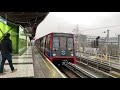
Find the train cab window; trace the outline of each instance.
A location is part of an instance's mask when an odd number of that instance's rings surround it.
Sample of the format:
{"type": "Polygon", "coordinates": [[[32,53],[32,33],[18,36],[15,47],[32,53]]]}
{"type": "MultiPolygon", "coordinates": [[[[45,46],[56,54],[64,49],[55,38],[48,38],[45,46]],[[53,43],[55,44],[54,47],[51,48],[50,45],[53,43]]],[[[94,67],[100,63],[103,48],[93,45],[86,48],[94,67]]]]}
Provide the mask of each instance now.
{"type": "Polygon", "coordinates": [[[66,49],[66,37],[60,37],[60,48],[62,49],[66,49]]]}
{"type": "Polygon", "coordinates": [[[68,38],[68,42],[67,45],[68,49],[73,49],[73,38],[68,38]]]}
{"type": "Polygon", "coordinates": [[[59,47],[59,37],[53,37],[53,48],[58,49],[59,47]]]}

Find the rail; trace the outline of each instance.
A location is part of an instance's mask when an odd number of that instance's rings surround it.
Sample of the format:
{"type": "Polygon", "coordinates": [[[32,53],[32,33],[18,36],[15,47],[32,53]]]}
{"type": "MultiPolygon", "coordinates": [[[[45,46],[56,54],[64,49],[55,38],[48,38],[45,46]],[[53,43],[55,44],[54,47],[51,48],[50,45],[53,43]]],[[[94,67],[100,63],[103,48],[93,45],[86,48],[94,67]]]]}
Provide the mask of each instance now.
{"type": "Polygon", "coordinates": [[[84,69],[85,70],[86,70],[97,76],[99,78],[117,78],[117,77],[110,74],[102,71],[93,67],[90,66],[86,64],[79,61],[75,61],[77,62],[76,65],[84,69]]]}
{"type": "Polygon", "coordinates": [[[93,59],[85,57],[77,57],[77,60],[86,64],[90,66],[98,69],[103,71],[107,73],[111,73],[109,72],[114,71],[120,73],[120,69],[119,69],[115,67],[114,68],[112,64],[118,65],[119,67],[120,64],[111,63],[111,62],[105,60],[101,60],[93,59]]]}
{"type": "Polygon", "coordinates": [[[67,63],[63,64],[63,65],[71,70],[80,77],[83,78],[99,78],[94,75],[86,71],[79,67],[74,64],[70,63],[67,63]]]}

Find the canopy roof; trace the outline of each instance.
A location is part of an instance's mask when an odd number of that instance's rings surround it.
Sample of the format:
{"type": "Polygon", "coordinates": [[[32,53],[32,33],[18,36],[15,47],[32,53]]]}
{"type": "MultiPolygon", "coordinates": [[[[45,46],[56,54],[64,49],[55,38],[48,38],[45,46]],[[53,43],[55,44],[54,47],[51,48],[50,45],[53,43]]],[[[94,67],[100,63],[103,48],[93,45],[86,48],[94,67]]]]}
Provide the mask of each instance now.
{"type": "Polygon", "coordinates": [[[32,34],[32,39],[35,35],[36,30],[35,32],[31,32],[33,29],[34,26],[35,28],[39,25],[38,24],[42,22],[44,18],[48,15],[49,12],[0,12],[0,16],[1,16],[5,19],[15,24],[19,24],[28,30],[26,31],[32,34]]]}
{"type": "Polygon", "coordinates": [[[48,12],[0,12],[0,16],[1,16],[10,21],[16,23],[14,24],[19,24],[23,26],[24,27],[30,27],[34,25],[36,23],[37,26],[48,14],[48,12]]]}

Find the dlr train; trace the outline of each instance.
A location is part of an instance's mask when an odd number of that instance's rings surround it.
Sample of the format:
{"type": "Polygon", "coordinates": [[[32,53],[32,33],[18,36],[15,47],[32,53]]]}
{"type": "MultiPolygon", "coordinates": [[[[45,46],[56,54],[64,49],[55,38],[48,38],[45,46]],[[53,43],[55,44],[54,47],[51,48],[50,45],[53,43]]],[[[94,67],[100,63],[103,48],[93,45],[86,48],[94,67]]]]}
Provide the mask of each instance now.
{"type": "Polygon", "coordinates": [[[75,50],[76,46],[75,44],[74,35],[69,33],[50,33],[44,36],[39,38],[40,39],[35,40],[35,44],[38,49],[53,63],[56,64],[56,63],[63,64],[61,63],[66,61],[69,62],[76,64],[76,54],[75,50]]]}

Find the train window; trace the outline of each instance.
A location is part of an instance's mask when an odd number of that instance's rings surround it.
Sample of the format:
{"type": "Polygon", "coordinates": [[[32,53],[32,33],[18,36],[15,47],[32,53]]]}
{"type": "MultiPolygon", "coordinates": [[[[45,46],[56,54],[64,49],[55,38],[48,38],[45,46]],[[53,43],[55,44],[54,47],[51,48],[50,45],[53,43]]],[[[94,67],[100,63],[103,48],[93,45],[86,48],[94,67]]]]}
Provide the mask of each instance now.
{"type": "Polygon", "coordinates": [[[65,49],[66,47],[66,37],[60,37],[60,47],[61,49],[65,49]]]}
{"type": "Polygon", "coordinates": [[[59,37],[53,37],[53,48],[59,48],[59,37]]]}
{"type": "Polygon", "coordinates": [[[68,47],[69,48],[73,48],[73,38],[68,38],[67,48],[68,47]]]}

